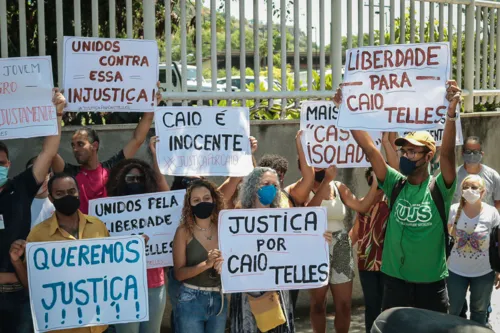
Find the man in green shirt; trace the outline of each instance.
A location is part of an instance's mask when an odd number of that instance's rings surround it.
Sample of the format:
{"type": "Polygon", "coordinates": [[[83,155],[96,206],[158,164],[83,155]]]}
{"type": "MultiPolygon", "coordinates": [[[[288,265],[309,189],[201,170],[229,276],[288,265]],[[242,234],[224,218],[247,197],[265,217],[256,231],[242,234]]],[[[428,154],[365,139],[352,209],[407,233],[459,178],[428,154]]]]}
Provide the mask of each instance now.
{"type": "MultiPolygon", "coordinates": [[[[376,147],[368,133],[352,129],[353,137],[362,148],[370,161],[382,189],[390,200],[395,184],[402,179],[406,178],[405,184],[397,197],[391,210],[386,233],[382,261],[382,272],[386,274],[384,291],[383,310],[395,307],[416,307],[446,313],[448,308],[448,298],[445,279],[447,275],[443,222],[429,188],[429,183],[432,179],[428,167],[436,152],[436,146],[433,137],[427,132],[413,132],[395,142],[399,147],[400,165],[401,173],[388,166],[381,153],[376,147]]],[[[441,173],[435,178],[435,185],[443,197],[444,207],[447,215],[451,204],[456,184],[455,153],[455,131],[456,109],[462,92],[454,81],[448,81],[447,98],[450,102],[447,113],[441,149],[440,164],[441,173]]],[[[338,102],[341,98],[339,91],[334,99],[338,102]]]]}

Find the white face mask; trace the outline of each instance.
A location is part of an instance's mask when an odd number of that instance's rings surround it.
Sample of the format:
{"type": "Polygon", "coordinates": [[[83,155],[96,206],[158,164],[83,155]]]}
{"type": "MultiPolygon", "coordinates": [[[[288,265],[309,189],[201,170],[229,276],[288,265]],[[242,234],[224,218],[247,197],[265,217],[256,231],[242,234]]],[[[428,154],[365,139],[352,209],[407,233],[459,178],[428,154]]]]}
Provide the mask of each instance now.
{"type": "Polygon", "coordinates": [[[466,189],[462,191],[462,195],[465,200],[470,204],[474,204],[475,203],[480,199],[481,195],[480,190],[466,189]]]}

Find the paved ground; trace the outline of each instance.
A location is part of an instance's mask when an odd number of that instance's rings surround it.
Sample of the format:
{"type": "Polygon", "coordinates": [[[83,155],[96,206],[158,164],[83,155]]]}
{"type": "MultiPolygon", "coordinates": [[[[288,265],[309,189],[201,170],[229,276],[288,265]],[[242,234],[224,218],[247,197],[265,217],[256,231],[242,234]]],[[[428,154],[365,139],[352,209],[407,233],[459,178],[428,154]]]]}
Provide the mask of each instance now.
{"type": "Polygon", "coordinates": [[[500,290],[496,290],[493,292],[492,299],[492,309],[493,311],[490,316],[490,323],[492,326],[494,331],[500,333],[500,290]]]}

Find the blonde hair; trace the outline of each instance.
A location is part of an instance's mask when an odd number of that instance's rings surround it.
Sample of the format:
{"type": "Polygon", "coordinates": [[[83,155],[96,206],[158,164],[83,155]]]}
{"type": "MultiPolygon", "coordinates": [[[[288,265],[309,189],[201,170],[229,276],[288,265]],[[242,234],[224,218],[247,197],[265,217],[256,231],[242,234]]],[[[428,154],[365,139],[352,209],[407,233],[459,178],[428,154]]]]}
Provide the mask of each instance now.
{"type": "MultiPolygon", "coordinates": [[[[450,228],[449,233],[452,237],[456,237],[456,226],[461,215],[464,207],[466,203],[466,202],[461,193],[460,199],[459,206],[458,206],[453,225],[450,228]]],[[[464,184],[469,181],[477,182],[480,184],[480,188],[481,192],[485,190],[486,185],[484,180],[481,176],[474,174],[472,175],[468,175],[468,176],[464,178],[460,185],[460,190],[462,193],[464,184]]]]}

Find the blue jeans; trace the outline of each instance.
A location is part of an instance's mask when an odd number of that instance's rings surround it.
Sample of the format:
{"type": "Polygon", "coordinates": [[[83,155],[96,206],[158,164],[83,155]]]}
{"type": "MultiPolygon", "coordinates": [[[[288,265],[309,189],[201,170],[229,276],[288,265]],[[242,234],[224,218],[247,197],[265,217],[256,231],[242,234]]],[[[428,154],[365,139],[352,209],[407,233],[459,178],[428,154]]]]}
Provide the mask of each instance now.
{"type": "Polygon", "coordinates": [[[174,272],[174,268],[170,267],[167,274],[168,280],[168,296],[169,296],[172,307],[170,323],[171,331],[173,333],[177,332],[175,330],[176,327],[175,322],[175,310],[177,302],[177,298],[179,293],[179,290],[182,284],[181,282],[175,279],[174,272]]]}
{"type": "Polygon", "coordinates": [[[491,299],[495,277],[495,273],[491,272],[482,276],[473,278],[461,276],[450,271],[448,279],[448,288],[450,303],[450,314],[459,316],[465,303],[467,290],[470,285],[470,309],[471,315],[470,319],[485,326],[488,307],[491,299]]]}
{"type": "Polygon", "coordinates": [[[373,324],[375,320],[380,314],[382,311],[382,303],[384,287],[384,280],[383,282],[384,274],[379,271],[359,271],[359,276],[362,287],[364,297],[365,305],[365,323],[366,333],[370,333],[373,324]]]}
{"type": "Polygon", "coordinates": [[[166,301],[166,288],[164,284],[163,286],[155,288],[149,288],[148,291],[149,315],[149,320],[144,322],[137,322],[122,324],[115,325],[116,331],[118,333],[160,333],[163,316],[165,311],[166,301]]]}
{"type": "Polygon", "coordinates": [[[220,292],[203,291],[192,289],[182,285],[179,291],[179,296],[177,300],[177,305],[175,310],[176,328],[176,333],[224,333],[227,319],[227,300],[225,296],[221,296],[220,292]],[[222,302],[224,303],[221,311],[222,302]]]}
{"type": "Polygon", "coordinates": [[[24,289],[16,292],[0,293],[0,333],[32,333],[34,332],[28,291],[24,289]]]}

